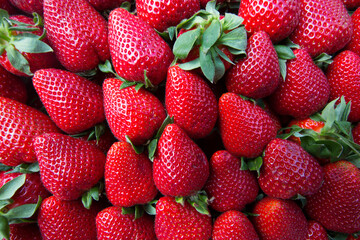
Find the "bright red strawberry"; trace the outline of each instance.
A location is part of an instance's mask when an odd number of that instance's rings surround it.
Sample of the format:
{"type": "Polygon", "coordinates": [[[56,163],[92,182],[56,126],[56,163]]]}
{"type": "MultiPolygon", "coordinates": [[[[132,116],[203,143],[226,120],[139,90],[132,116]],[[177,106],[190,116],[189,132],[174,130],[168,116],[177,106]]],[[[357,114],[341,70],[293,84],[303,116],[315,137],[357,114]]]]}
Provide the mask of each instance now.
{"type": "Polygon", "coordinates": [[[353,164],[347,161],[338,161],[324,166],[324,183],[318,192],[307,197],[307,202],[305,209],[309,217],[319,222],[328,230],[339,232],[347,233],[351,234],[360,231],[360,202],[358,201],[360,194],[360,170],[353,164]]]}
{"type": "Polygon", "coordinates": [[[39,163],[41,179],[45,187],[54,195],[60,199],[65,200],[74,200],[80,197],[82,193],[88,190],[100,180],[103,176],[106,157],[101,150],[89,143],[83,140],[74,138],[62,134],[54,133],[52,134],[44,134],[35,138],[34,143],[36,155],[39,163]]]}
{"type": "Polygon", "coordinates": [[[331,54],[335,53],[344,47],[349,42],[353,32],[353,28],[350,17],[344,5],[341,0],[301,0],[300,9],[300,21],[297,27],[290,36],[290,38],[294,43],[299,45],[306,50],[307,50],[311,57],[315,57],[323,53],[331,54]]]}
{"type": "Polygon", "coordinates": [[[357,123],[353,129],[352,130],[353,139],[356,144],[360,145],[360,123],[357,123]]]}
{"type": "Polygon", "coordinates": [[[126,11],[125,9],[117,8],[110,13],[109,20],[109,42],[112,62],[115,70],[119,75],[127,80],[132,81],[145,82],[144,73],[148,78],[152,84],[157,85],[166,78],[167,70],[174,57],[170,48],[164,40],[157,34],[155,30],[142,20],[126,11]]]}
{"type": "Polygon", "coordinates": [[[212,230],[212,223],[211,216],[199,213],[198,211],[187,202],[185,201],[183,205],[175,201],[175,198],[167,196],[160,198],[156,205],[155,226],[155,230],[156,236],[158,240],[174,240],[178,239],[189,240],[195,239],[200,240],[205,240],[210,239],[212,230]]]}
{"type": "Polygon", "coordinates": [[[300,2],[297,0],[266,0],[262,1],[252,0],[242,0],[240,6],[238,15],[244,18],[244,23],[246,30],[252,34],[258,31],[264,31],[269,34],[270,38],[273,42],[277,42],[289,36],[297,26],[299,22],[300,14],[300,2]]]}
{"type": "Polygon", "coordinates": [[[241,170],[241,160],[233,156],[226,151],[218,151],[210,158],[210,173],[209,178],[205,186],[205,190],[209,199],[212,199],[209,205],[214,209],[220,212],[224,212],[230,210],[240,210],[244,209],[245,205],[252,202],[256,199],[259,189],[256,177],[253,173],[248,170],[241,170]]]}
{"type": "MultiPolygon", "coordinates": [[[[359,55],[360,55],[360,9],[358,9],[351,15],[351,19],[353,26],[353,34],[350,41],[346,46],[346,49],[351,51],[359,55]]],[[[359,3],[360,5],[360,0],[359,3]]]]}
{"type": "Polygon", "coordinates": [[[19,9],[29,14],[31,14],[34,12],[38,13],[38,14],[42,15],[43,11],[43,0],[9,0],[11,3],[13,5],[19,9]]]}
{"type": "Polygon", "coordinates": [[[44,14],[45,28],[47,31],[47,36],[51,44],[58,59],[63,66],[70,71],[75,72],[79,72],[93,69],[101,62],[110,58],[107,34],[108,33],[106,20],[85,0],[44,0],[44,14]]]}
{"type": "Polygon", "coordinates": [[[306,239],[308,226],[307,221],[300,207],[294,202],[290,200],[286,200],[278,199],[270,197],[266,197],[256,203],[252,213],[257,215],[251,218],[255,228],[255,229],[259,235],[260,239],[267,240],[302,240],[306,239]]]}
{"type": "Polygon", "coordinates": [[[271,141],[266,147],[260,174],[258,181],[261,188],[268,196],[285,199],[290,199],[298,194],[303,195],[308,195],[317,192],[322,183],[323,177],[323,171],[317,160],[308,153],[299,145],[291,141],[278,138],[271,141]]]}
{"type": "Polygon", "coordinates": [[[200,10],[200,4],[199,0],[177,1],[179,0],[157,0],[153,1],[147,0],[137,0],[136,3],[137,14],[140,18],[146,22],[152,27],[161,32],[165,31],[168,27],[175,26],[182,20],[190,17],[198,11],[200,10]]]}
{"type": "Polygon", "coordinates": [[[26,103],[28,96],[26,85],[22,79],[12,74],[6,70],[2,67],[0,67],[0,96],[12,99],[22,103],[26,103]]]}
{"type": "Polygon", "coordinates": [[[174,117],[174,122],[186,132],[188,136],[195,139],[204,137],[210,133],[216,124],[218,114],[217,107],[217,100],[214,94],[206,82],[199,76],[193,73],[183,70],[176,65],[169,67],[166,85],[166,90],[165,104],[168,115],[174,117]]]}
{"type": "Polygon", "coordinates": [[[125,141],[128,135],[133,144],[138,145],[142,144],[149,140],[160,127],[166,116],[164,107],[160,101],[150,92],[142,88],[137,91],[134,86],[121,89],[122,81],[118,79],[111,78],[105,80],[103,84],[104,105],[106,118],[110,128],[115,137],[120,140],[125,141]]]}
{"type": "Polygon", "coordinates": [[[51,118],[60,129],[69,134],[73,134],[82,132],[105,120],[105,116],[103,102],[102,87],[85,78],[79,76],[73,73],[67,71],[56,69],[44,69],[35,72],[33,79],[33,84],[44,106],[51,118]]]}
{"type": "MultiPolygon", "coordinates": [[[[41,234],[38,226],[37,223],[32,223],[28,224],[11,224],[10,227],[10,240],[42,240],[41,234]]],[[[2,239],[5,240],[5,239],[6,238],[2,239]]]]}
{"type": "Polygon", "coordinates": [[[48,116],[37,110],[28,106],[13,100],[1,97],[0,98],[0,162],[6,165],[15,166],[25,162],[36,162],[36,158],[33,146],[33,138],[44,133],[53,132],[60,132],[60,131],[48,116]]]}
{"type": "Polygon", "coordinates": [[[107,10],[109,9],[113,9],[122,5],[122,3],[127,2],[133,2],[133,0],[87,0],[96,10],[101,11],[107,10]]]}
{"type": "Polygon", "coordinates": [[[106,196],[113,205],[125,207],[129,207],[141,204],[145,204],[154,199],[158,192],[155,186],[152,174],[152,164],[145,153],[137,154],[129,143],[123,142],[115,142],[107,153],[105,169],[105,182],[106,196]]]}
{"type": "Polygon", "coordinates": [[[254,228],[254,227],[250,221],[246,216],[246,215],[238,211],[232,210],[226,212],[222,214],[215,220],[213,228],[212,239],[215,240],[226,240],[230,239],[235,240],[258,240],[259,238],[254,228]]]}
{"type": "Polygon", "coordinates": [[[226,76],[226,86],[229,92],[232,92],[253,98],[263,98],[273,93],[280,83],[281,80],[279,63],[277,54],[267,33],[263,31],[256,32],[249,38],[246,54],[246,58],[240,59],[234,67],[230,70],[226,76]]]}
{"type": "Polygon", "coordinates": [[[186,134],[180,127],[175,124],[168,124],[165,128],[158,142],[157,151],[155,155],[153,166],[153,175],[156,186],[163,195],[176,196],[189,196],[194,194],[198,191],[202,189],[209,175],[209,166],[207,158],[203,152],[186,134]]]}
{"type": "Polygon", "coordinates": [[[276,136],[277,129],[273,121],[263,109],[251,102],[244,99],[240,96],[233,93],[224,93],[219,100],[219,127],[223,143],[227,151],[228,151],[235,156],[253,158],[259,156],[262,152],[267,144],[276,136]]]}
{"type": "Polygon", "coordinates": [[[360,73],[358,70],[360,67],[360,56],[350,51],[343,51],[334,58],[333,63],[329,65],[328,69],[326,74],[330,85],[330,100],[333,100],[342,96],[344,96],[347,102],[351,101],[351,110],[349,115],[348,120],[352,122],[356,122],[360,121],[360,73]]]}
{"type": "Polygon", "coordinates": [[[294,52],[296,58],[289,60],[286,64],[287,73],[285,81],[283,81],[277,89],[270,97],[269,104],[274,110],[276,112],[281,115],[289,115],[296,118],[306,118],[323,108],[327,102],[330,94],[330,89],[328,81],[325,75],[320,68],[315,65],[310,56],[304,49],[296,49],[294,52]]]}
{"type": "Polygon", "coordinates": [[[123,214],[121,207],[112,206],[105,209],[98,213],[96,218],[97,238],[99,240],[114,240],[131,239],[154,240],[156,239],[154,228],[154,222],[153,218],[148,215],[144,213],[141,217],[136,219],[134,214],[123,214]]]}
{"type": "Polygon", "coordinates": [[[57,199],[55,196],[51,196],[51,197],[44,199],[39,210],[38,223],[43,240],[61,240],[65,239],[72,240],[97,240],[96,225],[96,218],[97,212],[95,208],[88,210],[83,206],[80,200],[72,201],[66,201],[57,199]]]}
{"type": "Polygon", "coordinates": [[[307,236],[306,240],[327,240],[329,239],[326,231],[322,225],[318,222],[313,220],[309,220],[308,223],[308,227],[307,236]]]}

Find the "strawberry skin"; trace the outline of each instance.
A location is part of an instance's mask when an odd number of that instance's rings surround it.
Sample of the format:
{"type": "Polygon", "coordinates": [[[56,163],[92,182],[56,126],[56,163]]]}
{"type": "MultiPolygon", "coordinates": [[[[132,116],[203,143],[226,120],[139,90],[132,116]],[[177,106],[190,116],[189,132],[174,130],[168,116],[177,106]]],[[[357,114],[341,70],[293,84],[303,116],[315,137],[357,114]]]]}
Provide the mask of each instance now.
{"type": "Polygon", "coordinates": [[[130,1],[124,0],[87,0],[96,10],[101,12],[102,11],[110,9],[113,9],[117,7],[120,7],[123,2],[133,2],[133,0],[128,0],[130,1]]]}
{"type": "MultiPolygon", "coordinates": [[[[295,119],[290,121],[288,125],[288,127],[291,127],[295,125],[298,126],[303,129],[309,129],[313,130],[318,133],[320,133],[322,128],[325,126],[325,123],[320,121],[316,121],[310,118],[306,118],[304,119],[295,119]]],[[[295,142],[299,144],[300,146],[301,142],[301,141],[299,137],[292,136],[288,139],[295,142]]]]}
{"type": "Polygon", "coordinates": [[[227,151],[237,157],[246,157],[251,158],[259,156],[262,152],[267,144],[276,136],[277,129],[275,123],[263,109],[249,101],[242,99],[241,96],[231,93],[224,93],[219,100],[219,125],[221,137],[224,145],[227,151]]]}
{"type": "Polygon", "coordinates": [[[29,14],[31,14],[34,12],[38,13],[38,14],[42,15],[43,11],[43,0],[9,0],[9,2],[16,7],[21,10],[29,14]]]}
{"type": "MultiPolygon", "coordinates": [[[[351,15],[351,19],[353,26],[353,34],[349,43],[347,44],[346,49],[351,51],[359,55],[360,53],[360,9],[356,9],[354,13],[351,15]]],[[[360,5],[360,2],[359,3],[360,5]]]]}
{"type": "MultiPolygon", "coordinates": [[[[12,224],[8,227],[10,227],[10,240],[42,240],[41,234],[38,226],[37,223],[25,223],[27,224],[21,223],[23,224],[12,224]]],[[[5,240],[5,239],[6,238],[2,239],[5,240]]]]}
{"type": "Polygon", "coordinates": [[[2,67],[0,67],[0,96],[15,100],[22,103],[26,103],[28,96],[27,89],[25,84],[22,80],[22,79],[12,74],[6,70],[2,67]]]}
{"type": "Polygon", "coordinates": [[[216,124],[218,113],[217,101],[215,95],[205,81],[199,76],[193,73],[181,69],[176,65],[169,67],[167,77],[165,94],[166,92],[165,103],[168,115],[174,117],[174,122],[186,132],[188,136],[194,139],[204,137],[210,133],[216,124]]]}
{"type": "Polygon", "coordinates": [[[37,110],[28,106],[13,100],[1,97],[0,98],[0,162],[6,165],[15,166],[25,162],[36,162],[36,157],[33,146],[33,138],[44,133],[56,132],[60,132],[60,131],[48,116],[37,110]]]}
{"type": "Polygon", "coordinates": [[[104,105],[106,118],[110,128],[115,137],[120,140],[126,141],[125,135],[128,135],[134,145],[138,145],[142,144],[149,140],[160,127],[166,116],[164,107],[160,101],[150,92],[142,88],[136,91],[135,86],[128,87],[123,89],[120,88],[123,82],[118,79],[111,78],[105,80],[103,84],[104,105]]]}
{"type": "Polygon", "coordinates": [[[201,240],[205,240],[210,239],[212,230],[212,221],[210,215],[201,214],[193,207],[189,203],[185,201],[183,206],[175,201],[175,198],[169,196],[165,196],[160,198],[156,205],[155,226],[155,230],[156,236],[158,240],[177,240],[175,239],[190,240],[194,239],[201,240]]]}
{"type": "Polygon", "coordinates": [[[153,176],[156,186],[163,195],[176,196],[189,196],[194,194],[198,191],[202,189],[209,175],[209,166],[207,158],[203,152],[186,134],[180,127],[175,124],[168,124],[165,128],[159,140],[153,164],[153,176]]]}
{"type": "Polygon", "coordinates": [[[44,0],[44,14],[45,28],[47,31],[47,36],[51,44],[58,59],[63,66],[70,71],[74,72],[78,72],[90,70],[94,68],[101,62],[110,58],[107,34],[108,33],[106,20],[85,0],[44,0]]]}
{"type": "Polygon", "coordinates": [[[54,195],[60,199],[65,200],[74,200],[81,196],[81,194],[88,190],[100,180],[103,176],[106,157],[102,151],[88,142],[65,135],[57,133],[50,134],[44,134],[35,138],[34,143],[36,155],[39,163],[41,179],[45,187],[54,195]]]}
{"type": "Polygon", "coordinates": [[[353,140],[356,144],[360,145],[360,123],[357,123],[352,130],[353,140]]]}
{"type": "Polygon", "coordinates": [[[125,9],[117,8],[110,13],[109,20],[109,42],[112,62],[115,70],[119,75],[127,80],[132,81],[144,82],[144,73],[146,70],[146,76],[148,77],[152,84],[157,85],[166,78],[167,70],[174,57],[170,48],[164,40],[157,34],[155,30],[142,20],[126,11],[125,9]]]}
{"type": "Polygon", "coordinates": [[[154,228],[154,222],[153,218],[148,215],[144,213],[141,217],[136,219],[134,214],[122,214],[122,208],[120,207],[113,206],[105,209],[98,213],[96,218],[97,236],[97,240],[112,240],[133,239],[152,240],[156,240],[154,228]]]}
{"type": "Polygon", "coordinates": [[[308,227],[307,236],[306,240],[327,240],[329,239],[326,231],[322,225],[318,222],[314,220],[309,220],[308,223],[308,227]]]}
{"type": "Polygon", "coordinates": [[[56,69],[44,69],[35,72],[33,79],[33,84],[42,102],[51,118],[60,129],[69,134],[73,134],[82,132],[105,120],[105,116],[103,102],[102,87],[88,80],[73,73],[67,71],[56,69]]]}

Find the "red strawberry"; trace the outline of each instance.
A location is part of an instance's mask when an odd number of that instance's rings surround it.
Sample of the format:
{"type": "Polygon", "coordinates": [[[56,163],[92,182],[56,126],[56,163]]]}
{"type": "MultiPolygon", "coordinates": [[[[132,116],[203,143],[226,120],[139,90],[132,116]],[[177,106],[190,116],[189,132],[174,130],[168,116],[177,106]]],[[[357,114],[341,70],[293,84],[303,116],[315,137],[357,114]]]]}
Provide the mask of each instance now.
{"type": "Polygon", "coordinates": [[[252,221],[254,225],[255,229],[259,235],[260,239],[267,240],[302,240],[306,239],[308,226],[307,225],[307,221],[300,207],[294,202],[290,200],[285,200],[268,197],[266,197],[261,200],[257,202],[252,212],[258,216],[252,217],[252,221]]]}
{"type": "Polygon", "coordinates": [[[360,145],[360,123],[357,123],[355,127],[352,130],[353,139],[356,144],[360,145]]]}
{"type": "Polygon", "coordinates": [[[176,64],[168,69],[168,75],[166,83],[166,93],[165,104],[168,115],[174,117],[174,122],[180,127],[192,138],[202,138],[209,134],[216,124],[218,112],[217,109],[217,101],[215,95],[205,81],[199,76],[193,73],[185,71],[179,68],[176,64]]]}
{"type": "Polygon", "coordinates": [[[156,236],[158,240],[174,239],[192,240],[190,239],[205,240],[210,239],[212,230],[212,221],[210,215],[201,214],[193,207],[189,203],[185,201],[183,205],[179,203],[177,203],[173,197],[166,196],[160,198],[156,205],[155,226],[155,230],[156,236]]]}
{"type": "Polygon", "coordinates": [[[341,0],[301,0],[300,11],[301,12],[299,25],[290,36],[290,38],[294,43],[299,45],[306,50],[313,57],[317,56],[323,53],[331,54],[335,53],[344,47],[349,42],[353,32],[353,29],[350,16],[341,0]]]}
{"type": "Polygon", "coordinates": [[[222,214],[215,220],[213,228],[212,239],[215,240],[226,240],[230,239],[237,240],[258,240],[259,238],[254,228],[254,227],[250,221],[246,216],[246,215],[238,211],[231,210],[226,212],[222,214]]]}
{"type": "Polygon", "coordinates": [[[150,92],[142,88],[137,91],[134,86],[121,89],[122,81],[118,79],[111,78],[105,80],[103,84],[104,104],[106,118],[110,128],[115,137],[120,140],[126,141],[126,134],[130,138],[133,144],[137,145],[142,144],[149,140],[160,127],[166,116],[164,107],[160,101],[150,92]]]}
{"type": "Polygon", "coordinates": [[[0,0],[0,9],[2,9],[8,12],[10,15],[14,15],[18,13],[20,11],[14,7],[10,2],[9,0],[0,0]]]}
{"type": "Polygon", "coordinates": [[[323,108],[328,101],[330,90],[329,84],[325,75],[320,68],[316,66],[307,52],[302,49],[296,49],[294,52],[296,58],[288,61],[286,64],[287,73],[285,81],[282,82],[277,90],[270,97],[270,106],[279,114],[292,116],[296,118],[306,118],[323,108]]]}
{"type": "Polygon", "coordinates": [[[102,87],[88,80],[73,73],[67,71],[56,69],[45,69],[35,72],[33,79],[33,84],[41,100],[50,116],[57,126],[65,132],[69,134],[75,134],[86,130],[105,120],[103,102],[102,87]]]}
{"type": "Polygon", "coordinates": [[[31,14],[34,12],[38,13],[38,14],[42,15],[43,11],[43,0],[9,0],[14,6],[27,13],[31,14]]]}
{"type": "Polygon", "coordinates": [[[176,196],[189,196],[194,194],[198,191],[202,189],[209,175],[209,165],[206,157],[202,150],[190,139],[182,129],[175,124],[168,124],[165,128],[158,142],[157,151],[155,155],[153,166],[153,175],[156,186],[163,195],[176,196]]]}
{"type": "Polygon", "coordinates": [[[117,8],[110,13],[109,20],[109,42],[112,61],[115,70],[119,75],[127,80],[132,81],[145,82],[144,73],[146,70],[146,76],[148,77],[152,84],[157,85],[166,78],[167,69],[173,60],[174,57],[169,46],[167,44],[149,25],[142,20],[126,11],[125,9],[117,8]]]}
{"type": "Polygon", "coordinates": [[[74,200],[81,196],[81,194],[88,190],[100,180],[103,176],[106,157],[102,151],[88,142],[65,135],[56,133],[51,134],[44,134],[35,138],[34,144],[37,158],[39,163],[41,179],[45,187],[54,195],[60,199],[65,200],[74,200]]]}
{"type": "MultiPolygon", "coordinates": [[[[28,224],[11,224],[10,227],[10,240],[42,240],[41,234],[38,225],[35,223],[32,223],[28,224]]],[[[2,239],[5,240],[5,239],[6,238],[2,239]]]]}
{"type": "Polygon", "coordinates": [[[342,1],[347,9],[349,10],[356,9],[359,7],[360,7],[360,1],[358,0],[342,0],[342,1]]]}
{"type": "Polygon", "coordinates": [[[51,44],[58,59],[63,66],[69,70],[75,72],[79,72],[93,69],[101,62],[110,58],[107,34],[108,33],[106,20],[85,0],[44,0],[44,15],[45,27],[47,31],[47,36],[51,44]]]}
{"type": "MultiPolygon", "coordinates": [[[[351,15],[351,19],[353,26],[353,34],[350,41],[346,46],[346,49],[351,51],[359,55],[360,55],[360,10],[358,9],[351,15]]],[[[360,2],[359,0],[359,4],[360,6],[360,2]]]]}
{"type": "Polygon", "coordinates": [[[205,190],[209,199],[213,199],[210,202],[210,206],[214,209],[220,212],[224,212],[230,210],[242,210],[246,204],[253,202],[256,199],[259,189],[257,182],[256,176],[248,170],[241,170],[241,161],[226,151],[218,151],[210,158],[210,173],[209,178],[205,186],[205,190]]]}
{"type": "Polygon", "coordinates": [[[308,227],[307,236],[306,240],[327,240],[329,239],[326,231],[322,225],[318,222],[313,220],[309,220],[308,223],[308,227]]]}
{"type": "MultiPolygon", "coordinates": [[[[303,129],[310,129],[318,133],[320,133],[323,128],[325,125],[325,123],[321,121],[316,121],[310,118],[307,118],[303,119],[295,119],[290,121],[288,125],[288,127],[297,126],[303,129]]],[[[301,141],[299,137],[292,136],[288,139],[295,142],[299,144],[300,146],[301,142],[301,141]]]]}
{"type": "Polygon", "coordinates": [[[246,30],[252,34],[258,31],[264,31],[269,34],[270,38],[273,42],[277,42],[289,36],[297,26],[299,22],[300,12],[300,5],[299,1],[295,0],[266,0],[262,1],[252,0],[242,0],[240,6],[238,15],[244,18],[244,23],[246,30]]]}
{"type": "Polygon", "coordinates": [[[148,214],[144,214],[139,218],[135,219],[135,214],[123,214],[121,207],[112,206],[105,209],[99,212],[96,218],[97,236],[97,240],[111,240],[134,239],[151,240],[155,240],[156,238],[154,230],[154,221],[148,214]]]}
{"type": "Polygon", "coordinates": [[[226,86],[229,92],[232,92],[253,98],[263,98],[273,93],[280,83],[281,80],[279,63],[277,54],[267,33],[263,31],[256,32],[249,38],[246,54],[246,58],[240,59],[236,65],[230,70],[226,76],[226,86]]]}
{"type": "Polygon", "coordinates": [[[1,97],[0,98],[0,162],[6,165],[15,166],[25,162],[35,162],[36,158],[32,142],[33,138],[44,133],[53,132],[60,132],[60,131],[48,116],[37,110],[28,106],[13,100],[1,97]]]}
{"type": "Polygon", "coordinates": [[[96,10],[101,11],[107,10],[109,9],[113,9],[122,5],[122,3],[127,2],[133,2],[133,0],[87,0],[96,10]]]}
{"type": "Polygon", "coordinates": [[[335,57],[333,63],[328,66],[327,73],[327,77],[329,81],[330,87],[330,100],[333,100],[342,96],[344,96],[346,101],[351,101],[351,110],[349,115],[348,120],[352,122],[356,122],[360,121],[360,73],[358,70],[360,67],[360,56],[350,51],[343,51],[335,57]]]}
{"type": "Polygon", "coordinates": [[[276,135],[276,126],[273,121],[263,109],[251,102],[243,99],[240,96],[233,93],[224,93],[219,100],[219,127],[223,143],[227,151],[237,157],[241,156],[251,158],[257,157],[261,154],[265,147],[276,135]]]}
{"type": "Polygon", "coordinates": [[[28,96],[26,86],[22,79],[12,74],[6,70],[2,67],[0,67],[0,96],[12,99],[22,103],[26,103],[28,96]]]}
{"type": "Polygon", "coordinates": [[[360,238],[358,237],[356,237],[352,235],[347,235],[349,236],[345,239],[348,240],[356,240],[360,238]]]}
{"type": "Polygon", "coordinates": [[[82,205],[81,201],[66,201],[57,199],[55,196],[51,196],[51,197],[44,199],[39,209],[38,222],[41,234],[43,240],[61,240],[65,239],[72,240],[97,240],[96,225],[96,218],[97,212],[95,208],[88,210],[82,205]]]}
{"type": "Polygon", "coordinates": [[[358,201],[360,194],[360,170],[353,164],[347,161],[338,161],[324,166],[324,183],[318,192],[307,197],[307,202],[305,209],[309,217],[319,222],[328,230],[339,232],[347,233],[351,234],[360,231],[360,202],[358,201]]]}

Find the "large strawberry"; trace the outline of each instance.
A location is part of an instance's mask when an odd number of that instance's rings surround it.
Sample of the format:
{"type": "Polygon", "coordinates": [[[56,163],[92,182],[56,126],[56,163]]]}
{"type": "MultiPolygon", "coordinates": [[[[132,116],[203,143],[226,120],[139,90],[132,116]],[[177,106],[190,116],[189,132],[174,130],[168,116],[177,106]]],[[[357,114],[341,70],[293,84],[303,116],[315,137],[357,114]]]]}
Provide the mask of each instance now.
{"type": "Polygon", "coordinates": [[[309,55],[313,57],[320,55],[322,53],[332,54],[343,48],[349,42],[353,32],[353,29],[350,16],[341,0],[300,0],[300,12],[301,12],[299,25],[297,27],[289,37],[292,41],[308,51],[309,55]]]}
{"type": "Polygon", "coordinates": [[[145,74],[152,84],[157,85],[166,78],[167,69],[173,60],[174,57],[169,46],[167,44],[156,32],[153,28],[142,20],[126,11],[125,9],[117,8],[110,13],[109,20],[109,42],[112,62],[115,70],[119,75],[127,80],[132,81],[145,82],[145,74]]]}
{"type": "Polygon", "coordinates": [[[309,220],[308,223],[307,237],[306,240],[327,240],[329,239],[326,231],[322,225],[318,222],[314,220],[309,220]]]}
{"type": "Polygon", "coordinates": [[[242,0],[240,6],[238,15],[244,18],[244,23],[246,30],[252,34],[258,31],[264,31],[269,34],[270,38],[273,42],[277,42],[289,36],[297,26],[299,22],[300,14],[300,1],[296,0],[266,0],[262,1],[252,0],[242,0]]]}
{"type": "Polygon", "coordinates": [[[351,15],[351,19],[353,26],[353,33],[350,42],[346,45],[346,49],[351,51],[359,55],[360,53],[360,9],[358,9],[351,15]]]}
{"type": "Polygon", "coordinates": [[[31,14],[34,12],[35,12],[42,15],[43,11],[43,0],[9,0],[11,3],[12,4],[23,11],[29,14],[31,14]]]}
{"type": "Polygon", "coordinates": [[[174,122],[179,126],[192,138],[200,138],[204,137],[210,133],[216,124],[218,114],[217,107],[217,101],[215,96],[211,89],[201,77],[193,73],[183,70],[176,65],[169,68],[166,84],[166,91],[165,104],[168,115],[174,117],[174,122]]]}
{"type": "Polygon", "coordinates": [[[0,98],[0,162],[6,165],[15,166],[25,162],[35,162],[36,158],[33,146],[33,138],[44,133],[53,132],[60,132],[60,131],[48,116],[37,110],[14,100],[1,97],[0,98]]]}
{"type": "Polygon", "coordinates": [[[259,156],[262,152],[267,144],[276,136],[277,129],[275,123],[263,109],[252,102],[245,100],[240,96],[233,93],[224,93],[219,100],[219,126],[222,140],[226,150],[235,156],[239,157],[240,156],[251,158],[259,156]]]}
{"type": "Polygon", "coordinates": [[[120,140],[126,141],[126,136],[128,136],[132,143],[136,145],[142,144],[149,140],[160,127],[166,116],[164,107],[160,101],[150,92],[142,88],[137,90],[135,86],[127,87],[122,89],[121,87],[123,83],[120,79],[111,78],[105,80],[103,84],[104,104],[106,118],[110,128],[115,137],[120,140]]]}
{"type": "Polygon", "coordinates": [[[51,134],[44,134],[35,138],[34,143],[36,155],[39,163],[41,179],[45,187],[54,195],[60,199],[67,200],[73,200],[79,198],[81,194],[88,190],[100,180],[103,176],[106,157],[102,151],[93,145],[83,140],[74,138],[69,136],[57,133],[51,134]]]}
{"type": "Polygon", "coordinates": [[[109,48],[107,34],[108,33],[106,20],[85,0],[44,0],[44,12],[45,28],[47,31],[47,36],[51,44],[58,59],[63,66],[69,70],[75,72],[79,72],[93,69],[101,62],[110,58],[109,48]]]}
{"type": "Polygon", "coordinates": [[[67,133],[72,134],[78,133],[86,130],[105,120],[105,116],[103,102],[102,87],[88,80],[73,73],[67,71],[56,69],[44,69],[35,72],[33,79],[33,84],[45,108],[52,119],[60,129],[67,133]]]}
{"type": "Polygon", "coordinates": [[[22,79],[12,74],[6,70],[2,67],[0,67],[0,96],[12,99],[22,103],[26,103],[28,96],[26,85],[22,79]]]}
{"type": "Polygon", "coordinates": [[[203,152],[186,134],[180,127],[175,124],[168,124],[165,128],[158,142],[157,151],[155,155],[153,166],[153,175],[156,186],[163,195],[175,196],[189,196],[194,194],[198,191],[202,189],[209,175],[209,166],[207,158],[203,152]]]}

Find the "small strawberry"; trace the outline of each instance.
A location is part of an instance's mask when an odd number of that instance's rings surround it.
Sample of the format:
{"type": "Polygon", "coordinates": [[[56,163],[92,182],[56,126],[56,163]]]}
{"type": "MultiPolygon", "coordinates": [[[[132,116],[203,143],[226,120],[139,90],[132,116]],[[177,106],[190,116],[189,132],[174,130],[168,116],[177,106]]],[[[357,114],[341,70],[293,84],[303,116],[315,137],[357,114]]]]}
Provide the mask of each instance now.
{"type": "MultiPolygon", "coordinates": [[[[350,42],[346,45],[346,49],[351,51],[359,55],[360,55],[360,9],[358,9],[351,15],[351,19],[353,26],[353,33],[350,42]]],[[[360,6],[360,1],[358,1],[359,3],[360,6]]]]}
{"type": "Polygon", "coordinates": [[[9,72],[2,67],[0,65],[0,96],[15,100],[17,101],[25,104],[28,98],[28,94],[26,86],[23,80],[17,76],[14,75],[9,72]]]}
{"type": "Polygon", "coordinates": [[[307,236],[306,240],[327,240],[329,239],[326,231],[322,225],[318,222],[314,220],[309,220],[308,223],[308,227],[307,236]]]}
{"type": "Polygon", "coordinates": [[[38,13],[38,14],[42,15],[43,11],[43,0],[9,0],[11,3],[13,5],[19,9],[29,14],[31,14],[34,12],[38,13]]]}
{"type": "Polygon", "coordinates": [[[160,198],[156,205],[155,226],[155,230],[156,236],[158,240],[182,239],[187,240],[195,239],[200,240],[205,240],[210,239],[212,230],[212,223],[211,216],[200,213],[186,201],[182,204],[175,201],[175,198],[167,196],[160,198]]]}

